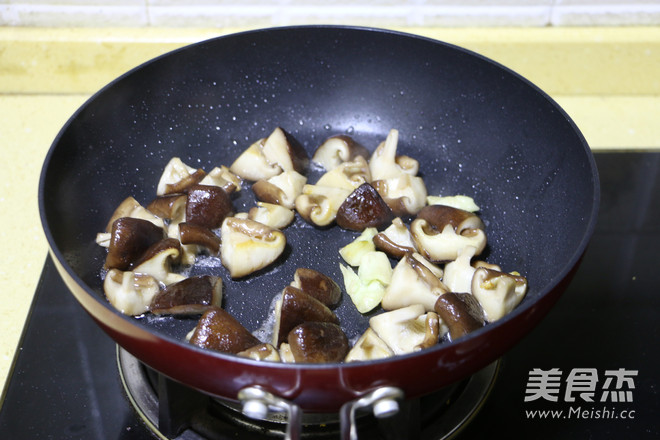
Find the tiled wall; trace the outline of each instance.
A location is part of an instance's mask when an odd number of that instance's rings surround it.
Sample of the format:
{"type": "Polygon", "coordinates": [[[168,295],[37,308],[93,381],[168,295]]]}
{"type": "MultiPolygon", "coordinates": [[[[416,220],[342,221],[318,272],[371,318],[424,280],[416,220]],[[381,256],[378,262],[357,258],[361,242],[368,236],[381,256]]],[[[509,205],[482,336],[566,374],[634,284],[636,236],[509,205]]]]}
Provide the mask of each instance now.
{"type": "Polygon", "coordinates": [[[275,26],[316,23],[361,25],[396,26],[567,26],[660,25],[660,0],[419,0],[166,0],[0,0],[0,25],[23,26],[102,26],[139,27],[144,26],[167,27],[214,27],[275,26]]]}

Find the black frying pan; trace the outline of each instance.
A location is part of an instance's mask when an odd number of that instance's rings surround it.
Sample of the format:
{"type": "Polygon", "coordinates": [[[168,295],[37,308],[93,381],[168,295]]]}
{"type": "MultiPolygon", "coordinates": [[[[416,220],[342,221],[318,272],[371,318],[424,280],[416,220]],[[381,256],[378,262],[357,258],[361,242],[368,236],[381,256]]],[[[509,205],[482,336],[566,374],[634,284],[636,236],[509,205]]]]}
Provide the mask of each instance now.
{"type": "MultiPolygon", "coordinates": [[[[597,173],[589,147],[568,115],[544,93],[512,71],[471,52],[433,40],[382,30],[315,26],[263,30],[222,37],[190,46],[153,60],[124,75],[97,93],[75,113],[58,135],[45,161],[39,188],[40,211],[51,252],[66,283],[84,307],[113,339],[142,361],[178,381],[213,395],[234,399],[241,388],[256,384],[311,411],[330,411],[376,387],[386,385],[401,387],[407,397],[416,397],[467,376],[505,353],[545,315],[563,290],[584,251],[595,224],[599,195],[597,173]],[[178,156],[186,163],[209,170],[215,165],[229,165],[250,143],[269,134],[278,125],[292,133],[310,153],[329,135],[347,133],[373,150],[392,127],[400,131],[399,151],[418,159],[430,194],[469,194],[479,203],[489,238],[486,259],[526,275],[531,288],[522,304],[512,314],[462,339],[415,354],[358,364],[290,365],[258,362],[199,349],[182,341],[185,334],[196,324],[193,319],[143,317],[139,320],[119,314],[104,300],[100,272],[106,252],[93,242],[120,201],[130,195],[145,204],[153,199],[160,174],[171,157],[178,156]]],[[[316,268],[340,281],[338,244],[348,243],[355,235],[336,228],[321,231],[299,220],[286,231],[288,242],[285,258],[274,267],[240,282],[231,281],[222,267],[194,269],[220,274],[226,282],[225,308],[253,331],[265,321],[272,298],[293,279],[293,271],[300,266],[316,268]]],[[[337,312],[349,338],[365,330],[369,316],[360,316],[346,297],[337,312]]],[[[234,203],[238,209],[255,203],[248,190],[234,203]]]]}

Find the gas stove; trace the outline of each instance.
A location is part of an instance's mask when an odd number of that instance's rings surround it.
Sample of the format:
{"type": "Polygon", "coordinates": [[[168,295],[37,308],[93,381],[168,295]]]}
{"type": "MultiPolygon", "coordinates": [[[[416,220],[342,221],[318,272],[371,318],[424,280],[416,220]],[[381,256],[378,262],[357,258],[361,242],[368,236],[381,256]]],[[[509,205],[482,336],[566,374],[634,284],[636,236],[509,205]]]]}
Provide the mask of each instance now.
{"type": "MultiPolygon", "coordinates": [[[[659,415],[660,356],[657,345],[660,308],[660,153],[596,153],[601,182],[602,200],[597,228],[581,265],[567,291],[546,318],[504,357],[468,379],[418,400],[401,402],[399,414],[383,421],[366,413],[357,417],[358,438],[472,439],[501,434],[521,438],[549,439],[620,438],[660,438],[659,415]]],[[[97,327],[64,286],[50,258],[47,258],[9,380],[5,388],[0,415],[0,439],[142,439],[165,438],[190,439],[244,439],[283,438],[285,429],[281,422],[270,420],[255,422],[230,405],[183,388],[150,370],[121,349],[97,327]]],[[[311,415],[304,425],[302,438],[340,438],[336,415],[311,415]]]]}

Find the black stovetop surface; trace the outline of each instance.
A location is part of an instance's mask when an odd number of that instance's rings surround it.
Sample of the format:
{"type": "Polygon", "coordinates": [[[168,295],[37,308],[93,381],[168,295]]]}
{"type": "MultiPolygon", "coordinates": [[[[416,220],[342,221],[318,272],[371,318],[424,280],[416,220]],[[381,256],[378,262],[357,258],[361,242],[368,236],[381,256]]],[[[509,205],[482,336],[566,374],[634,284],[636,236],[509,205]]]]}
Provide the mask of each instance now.
{"type": "MultiPolygon", "coordinates": [[[[597,153],[596,157],[601,179],[602,200],[598,224],[590,246],[572,283],[548,316],[502,359],[500,372],[490,396],[481,410],[460,435],[459,439],[508,436],[514,438],[557,439],[660,438],[660,395],[660,355],[657,341],[660,310],[660,153],[597,153]],[[551,374],[559,369],[558,387],[548,387],[546,396],[525,402],[525,397],[539,397],[535,369],[551,374]],[[593,393],[594,403],[582,399],[582,392],[593,393]],[[613,401],[614,391],[624,391],[618,401],[613,401]],[[616,373],[623,379],[617,388],[616,373]]],[[[126,400],[118,374],[114,344],[87,315],[68,291],[48,258],[46,262],[10,377],[5,389],[0,417],[0,439],[140,439],[153,438],[126,400]]]]}

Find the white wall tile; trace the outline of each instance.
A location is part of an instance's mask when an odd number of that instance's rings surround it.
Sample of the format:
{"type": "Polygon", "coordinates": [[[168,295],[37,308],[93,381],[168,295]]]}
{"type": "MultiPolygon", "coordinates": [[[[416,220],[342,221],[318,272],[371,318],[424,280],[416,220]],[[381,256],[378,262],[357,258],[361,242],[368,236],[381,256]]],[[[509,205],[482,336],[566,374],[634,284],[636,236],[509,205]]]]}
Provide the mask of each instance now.
{"type": "Polygon", "coordinates": [[[592,3],[586,4],[583,0],[583,4],[560,4],[553,8],[551,20],[551,24],[555,26],[623,26],[642,25],[649,26],[660,25],[660,2],[630,3],[624,5],[611,2],[598,4],[592,3]]]}
{"type": "Polygon", "coordinates": [[[72,27],[108,27],[112,26],[123,27],[132,27],[147,26],[146,8],[133,6],[83,5],[68,5],[20,4],[9,4],[4,6],[0,18],[0,25],[47,27],[51,26],[72,27]]]}
{"type": "Polygon", "coordinates": [[[406,26],[557,26],[660,25],[660,0],[399,0],[161,0],[0,0],[0,25],[31,26],[118,26],[130,27],[151,26],[200,27],[254,27],[305,24],[348,24],[385,27],[406,26]]]}

